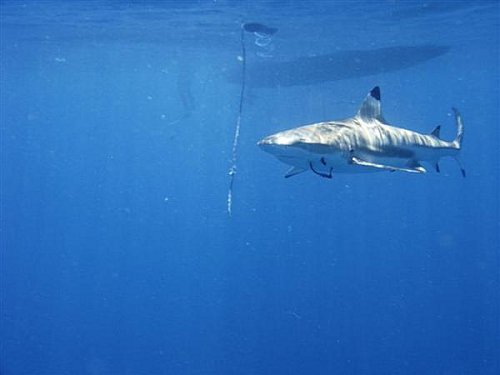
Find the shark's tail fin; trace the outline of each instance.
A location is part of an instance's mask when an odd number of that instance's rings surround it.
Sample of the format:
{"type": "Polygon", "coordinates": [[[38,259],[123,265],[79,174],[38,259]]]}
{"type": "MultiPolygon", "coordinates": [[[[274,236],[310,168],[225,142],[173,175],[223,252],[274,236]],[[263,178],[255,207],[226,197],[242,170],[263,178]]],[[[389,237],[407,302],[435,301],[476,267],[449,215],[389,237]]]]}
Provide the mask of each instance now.
{"type": "Polygon", "coordinates": [[[456,108],[452,108],[455,117],[457,128],[457,134],[455,140],[453,141],[453,145],[458,149],[460,150],[462,146],[463,139],[464,133],[464,128],[461,116],[459,112],[456,108]]]}
{"type": "MultiPolygon", "coordinates": [[[[456,137],[453,142],[452,141],[454,147],[459,151],[461,150],[463,141],[464,131],[464,127],[461,116],[459,112],[456,108],[452,108],[455,117],[457,128],[457,133],[456,137]]],[[[455,156],[455,158],[460,166],[461,172],[463,177],[466,177],[466,173],[461,161],[458,152],[455,156]]]]}

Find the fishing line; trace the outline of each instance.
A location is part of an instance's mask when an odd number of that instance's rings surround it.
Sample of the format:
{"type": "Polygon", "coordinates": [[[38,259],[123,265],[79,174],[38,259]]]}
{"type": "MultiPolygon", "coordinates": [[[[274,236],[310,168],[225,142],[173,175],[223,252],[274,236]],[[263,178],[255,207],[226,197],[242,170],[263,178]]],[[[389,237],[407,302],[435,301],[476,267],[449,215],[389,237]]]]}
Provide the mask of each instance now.
{"type": "MultiPolygon", "coordinates": [[[[232,214],[232,203],[234,182],[237,171],[237,152],[240,133],[242,114],[246,84],[246,57],[245,32],[253,33],[259,40],[268,39],[278,31],[278,29],[269,27],[258,23],[241,23],[241,30],[240,38],[241,46],[241,56],[238,58],[242,61],[241,78],[241,86],[239,102],[238,115],[236,121],[235,129],[232,148],[231,161],[231,166],[228,173],[230,177],[230,181],[227,198],[227,211],[230,217],[232,214]]],[[[256,40],[256,45],[259,45],[256,40]]]]}
{"type": "Polygon", "coordinates": [[[241,79],[241,89],[240,94],[238,114],[236,122],[235,131],[233,141],[232,149],[231,166],[229,170],[230,181],[229,186],[227,198],[227,211],[230,217],[232,214],[232,200],[234,181],[236,175],[237,169],[236,163],[237,161],[237,150],[241,124],[242,112],[243,107],[244,97],[246,82],[246,59],[245,36],[245,24],[241,24],[241,58],[242,62],[241,79]]]}

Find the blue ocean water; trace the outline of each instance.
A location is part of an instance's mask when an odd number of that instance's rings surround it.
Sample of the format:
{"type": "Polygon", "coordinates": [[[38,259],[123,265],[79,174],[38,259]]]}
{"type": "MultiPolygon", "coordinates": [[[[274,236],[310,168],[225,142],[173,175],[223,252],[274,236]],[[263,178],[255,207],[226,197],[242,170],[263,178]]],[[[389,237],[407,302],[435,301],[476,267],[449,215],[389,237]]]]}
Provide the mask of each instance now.
{"type": "Polygon", "coordinates": [[[241,2],[207,0],[174,2],[146,1],[1,1],[0,16],[1,235],[0,242],[0,371],[1,375],[118,374],[340,374],[496,375],[500,373],[499,142],[499,6],[497,1],[241,2]],[[442,160],[440,175],[430,165],[425,176],[401,173],[337,174],[330,180],[308,173],[284,180],[287,167],[259,149],[255,142],[272,133],[304,124],[353,116],[369,89],[380,85],[384,115],[391,124],[425,133],[442,124],[442,138],[453,139],[455,127],[450,107],[457,106],[465,119],[465,138],[462,157],[468,175],[464,180],[454,159],[442,160]],[[226,208],[234,131],[238,116],[242,69],[241,23],[258,22],[279,29],[265,44],[251,33],[245,36],[247,74],[230,217],[226,208]],[[418,57],[401,53],[403,47],[441,46],[446,53],[412,65],[404,62],[418,57]],[[257,85],[257,77],[277,67],[284,75],[293,60],[302,64],[288,72],[288,84],[257,85]],[[327,56],[326,72],[306,62],[327,56]],[[357,51],[357,61],[338,63],[346,51],[357,51]],[[365,54],[389,47],[396,51],[395,56],[365,54]],[[369,72],[368,56],[379,69],[369,72]],[[313,75],[315,83],[302,84],[313,75]]]}

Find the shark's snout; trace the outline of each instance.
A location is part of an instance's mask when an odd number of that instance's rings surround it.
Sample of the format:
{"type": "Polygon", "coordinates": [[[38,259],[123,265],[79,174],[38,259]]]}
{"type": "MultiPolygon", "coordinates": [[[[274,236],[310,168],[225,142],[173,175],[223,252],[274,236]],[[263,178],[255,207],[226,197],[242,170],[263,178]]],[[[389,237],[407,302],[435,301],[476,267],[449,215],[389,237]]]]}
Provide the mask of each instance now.
{"type": "Polygon", "coordinates": [[[265,137],[256,144],[264,151],[275,156],[280,160],[290,165],[301,164],[307,152],[304,149],[305,140],[301,132],[297,132],[296,130],[290,130],[273,134],[265,137]]]}
{"type": "Polygon", "coordinates": [[[265,137],[257,142],[257,145],[261,147],[265,147],[265,146],[273,144],[271,137],[265,137]]]}
{"type": "Polygon", "coordinates": [[[272,153],[279,147],[276,143],[276,138],[275,140],[274,134],[273,136],[269,136],[264,138],[257,142],[257,145],[264,151],[272,153]]]}
{"type": "Polygon", "coordinates": [[[282,144],[282,142],[280,142],[280,138],[277,134],[273,134],[273,135],[268,136],[259,141],[258,144],[259,146],[278,145],[282,144]]]}
{"type": "Polygon", "coordinates": [[[263,151],[274,154],[281,153],[289,146],[293,144],[290,140],[278,133],[279,134],[274,134],[266,137],[259,141],[257,144],[263,151]]]}
{"type": "Polygon", "coordinates": [[[271,146],[292,146],[303,141],[298,135],[293,132],[287,131],[277,133],[266,137],[259,141],[257,144],[262,147],[271,146]]]}

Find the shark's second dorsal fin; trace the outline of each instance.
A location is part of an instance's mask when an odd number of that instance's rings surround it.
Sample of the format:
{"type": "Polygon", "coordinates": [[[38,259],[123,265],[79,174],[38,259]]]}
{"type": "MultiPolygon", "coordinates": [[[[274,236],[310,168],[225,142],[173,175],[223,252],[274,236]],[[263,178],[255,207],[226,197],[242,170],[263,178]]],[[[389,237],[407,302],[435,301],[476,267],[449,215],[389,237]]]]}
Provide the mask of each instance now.
{"type": "Polygon", "coordinates": [[[439,125],[431,132],[431,136],[432,135],[435,137],[440,139],[440,132],[441,126],[439,125]]]}
{"type": "Polygon", "coordinates": [[[362,118],[363,120],[368,121],[376,119],[381,122],[386,123],[381,111],[381,95],[380,88],[376,85],[369,93],[362,104],[357,114],[357,116],[362,118]]]}

